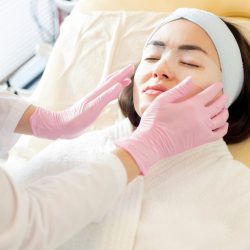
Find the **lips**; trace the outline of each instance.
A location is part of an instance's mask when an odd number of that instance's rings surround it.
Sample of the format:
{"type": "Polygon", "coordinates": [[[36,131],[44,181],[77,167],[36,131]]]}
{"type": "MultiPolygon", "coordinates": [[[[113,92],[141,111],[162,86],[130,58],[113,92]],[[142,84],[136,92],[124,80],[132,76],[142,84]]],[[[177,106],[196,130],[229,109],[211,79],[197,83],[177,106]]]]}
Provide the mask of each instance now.
{"type": "Polygon", "coordinates": [[[160,85],[150,85],[152,86],[148,86],[143,89],[142,92],[149,95],[158,95],[168,90],[168,89],[160,85]]]}

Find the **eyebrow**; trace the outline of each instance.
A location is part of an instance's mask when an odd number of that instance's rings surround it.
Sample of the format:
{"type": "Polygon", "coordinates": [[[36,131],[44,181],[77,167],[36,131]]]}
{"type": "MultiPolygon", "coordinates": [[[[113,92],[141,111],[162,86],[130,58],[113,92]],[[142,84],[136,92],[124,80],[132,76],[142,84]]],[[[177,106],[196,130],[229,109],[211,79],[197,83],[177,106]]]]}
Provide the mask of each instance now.
{"type": "MultiPolygon", "coordinates": [[[[184,45],[180,45],[178,48],[178,50],[195,50],[200,51],[207,55],[207,52],[203,49],[200,47],[196,45],[186,44],[182,44],[184,45]]],[[[153,41],[155,40],[151,41],[145,46],[151,45],[159,47],[166,47],[166,44],[164,42],[160,41],[153,41]]]]}
{"type": "Polygon", "coordinates": [[[166,47],[166,44],[164,42],[160,41],[153,40],[153,41],[148,42],[146,46],[147,48],[148,45],[152,45],[162,47],[166,47]]]}

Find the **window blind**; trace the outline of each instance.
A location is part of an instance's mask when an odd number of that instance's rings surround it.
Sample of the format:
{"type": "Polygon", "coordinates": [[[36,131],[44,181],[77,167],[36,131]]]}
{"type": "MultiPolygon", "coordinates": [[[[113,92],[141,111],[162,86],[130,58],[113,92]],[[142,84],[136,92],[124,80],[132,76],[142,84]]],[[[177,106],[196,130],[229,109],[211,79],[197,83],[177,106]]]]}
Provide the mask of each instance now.
{"type": "Polygon", "coordinates": [[[52,14],[55,9],[53,11],[53,6],[54,0],[0,0],[0,83],[7,79],[14,71],[35,54],[36,45],[47,39],[47,42],[54,42],[49,40],[48,35],[54,35],[58,32],[55,29],[55,18],[52,14]],[[36,16],[39,25],[33,20],[32,15],[36,16]]]}

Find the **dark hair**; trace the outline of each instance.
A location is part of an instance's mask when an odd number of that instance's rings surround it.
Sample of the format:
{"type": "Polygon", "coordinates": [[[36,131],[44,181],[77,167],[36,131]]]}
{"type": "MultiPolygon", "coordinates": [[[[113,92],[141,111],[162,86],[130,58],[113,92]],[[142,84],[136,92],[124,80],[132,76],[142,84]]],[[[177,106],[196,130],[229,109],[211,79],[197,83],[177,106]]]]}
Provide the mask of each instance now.
{"type": "MultiPolygon", "coordinates": [[[[228,27],[231,31],[235,38],[239,46],[241,53],[243,63],[244,71],[244,80],[242,89],[238,97],[229,108],[229,117],[228,121],[229,125],[228,133],[224,137],[224,139],[227,144],[231,144],[240,142],[246,139],[250,136],[250,44],[244,36],[235,25],[223,20],[228,27]]],[[[122,112],[124,116],[129,118],[130,121],[134,127],[138,127],[140,121],[140,117],[135,110],[134,106],[133,97],[133,78],[132,83],[124,89],[119,98],[119,104],[122,112]]]]}

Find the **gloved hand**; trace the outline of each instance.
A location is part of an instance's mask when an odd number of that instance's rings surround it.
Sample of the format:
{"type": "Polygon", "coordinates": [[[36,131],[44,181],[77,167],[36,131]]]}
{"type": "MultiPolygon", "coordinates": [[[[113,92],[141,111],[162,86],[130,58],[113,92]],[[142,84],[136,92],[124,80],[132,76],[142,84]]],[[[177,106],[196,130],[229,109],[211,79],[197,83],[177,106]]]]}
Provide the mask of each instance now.
{"type": "Polygon", "coordinates": [[[109,76],[102,85],[98,87],[85,97],[67,109],[63,111],[57,112],[51,112],[39,107],[37,108],[30,118],[30,124],[33,134],[38,137],[46,138],[50,139],[65,138],[72,138],[78,135],[96,119],[106,105],[111,101],[118,97],[122,89],[131,83],[131,80],[127,78],[131,77],[134,71],[134,65],[129,65],[121,70],[109,76]]]}
{"type": "Polygon", "coordinates": [[[228,98],[224,95],[221,96],[211,103],[211,102],[219,93],[223,87],[222,83],[215,83],[196,95],[186,100],[178,102],[177,101],[190,93],[194,86],[190,77],[183,81],[174,88],[161,94],[157,97],[143,114],[139,126],[131,136],[132,137],[116,142],[116,146],[123,148],[130,153],[138,165],[143,175],[145,175],[153,164],[163,158],[175,155],[198,146],[221,138],[227,133],[228,127],[227,118],[228,120],[228,111],[225,107],[228,98]]]}

